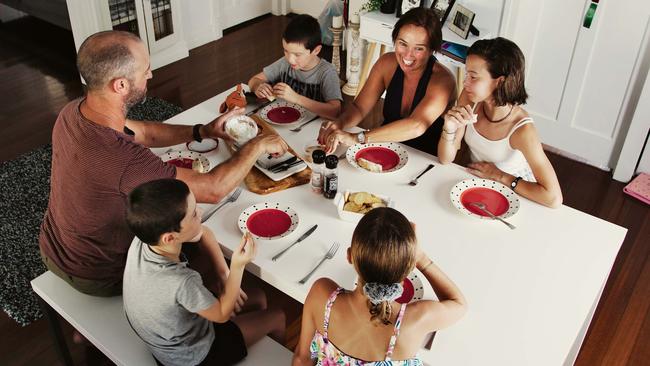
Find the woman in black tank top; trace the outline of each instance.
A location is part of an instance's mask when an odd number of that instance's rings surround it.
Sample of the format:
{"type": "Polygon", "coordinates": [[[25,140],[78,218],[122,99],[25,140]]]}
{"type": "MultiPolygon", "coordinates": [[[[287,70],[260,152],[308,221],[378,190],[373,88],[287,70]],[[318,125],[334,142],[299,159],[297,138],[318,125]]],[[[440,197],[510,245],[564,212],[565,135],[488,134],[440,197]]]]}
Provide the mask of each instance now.
{"type": "Polygon", "coordinates": [[[433,11],[425,8],[415,8],[404,14],[395,25],[392,35],[396,51],[382,55],[374,65],[363,88],[352,104],[347,106],[337,121],[327,121],[321,127],[318,138],[320,143],[326,145],[328,152],[334,151],[339,143],[349,144],[388,141],[401,142],[420,150],[435,155],[442,126],[440,117],[454,100],[455,81],[452,75],[444,66],[440,65],[432,54],[434,50],[439,50],[442,42],[442,32],[440,23],[433,11]],[[385,91],[386,93],[383,111],[384,119],[380,126],[358,134],[343,131],[360,123],[372,109],[385,91]]]}

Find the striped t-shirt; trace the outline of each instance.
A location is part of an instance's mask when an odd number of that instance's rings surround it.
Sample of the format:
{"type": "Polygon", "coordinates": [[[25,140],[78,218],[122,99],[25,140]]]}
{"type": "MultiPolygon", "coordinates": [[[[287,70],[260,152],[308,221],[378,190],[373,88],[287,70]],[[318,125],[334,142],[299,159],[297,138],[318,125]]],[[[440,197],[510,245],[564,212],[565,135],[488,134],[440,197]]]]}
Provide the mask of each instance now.
{"type": "Polygon", "coordinates": [[[83,117],[79,109],[82,99],[77,99],[66,105],[57,118],[52,135],[52,164],[49,202],[40,231],[39,244],[45,255],[69,275],[92,280],[121,280],[129,246],[134,236],[127,227],[125,217],[127,196],[138,185],[155,179],[174,178],[176,174],[176,167],[164,163],[146,147],[134,142],[134,137],[95,123],[83,117]]]}

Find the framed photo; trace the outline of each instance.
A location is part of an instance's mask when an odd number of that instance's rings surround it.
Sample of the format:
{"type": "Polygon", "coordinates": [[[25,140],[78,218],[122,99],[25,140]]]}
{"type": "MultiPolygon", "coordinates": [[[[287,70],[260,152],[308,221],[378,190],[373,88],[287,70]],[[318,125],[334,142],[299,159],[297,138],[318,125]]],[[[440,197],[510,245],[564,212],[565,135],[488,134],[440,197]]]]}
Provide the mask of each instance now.
{"type": "Polygon", "coordinates": [[[472,11],[457,3],[456,3],[450,13],[450,22],[447,27],[464,39],[467,39],[471,27],[474,19],[475,15],[472,11]]]}
{"type": "Polygon", "coordinates": [[[455,0],[433,0],[432,5],[431,3],[431,8],[438,17],[440,21],[441,25],[444,24],[453,7],[455,0]]]}
{"type": "Polygon", "coordinates": [[[396,16],[399,17],[403,14],[414,8],[416,8],[422,6],[422,0],[402,0],[398,2],[398,8],[397,6],[396,16]]]}

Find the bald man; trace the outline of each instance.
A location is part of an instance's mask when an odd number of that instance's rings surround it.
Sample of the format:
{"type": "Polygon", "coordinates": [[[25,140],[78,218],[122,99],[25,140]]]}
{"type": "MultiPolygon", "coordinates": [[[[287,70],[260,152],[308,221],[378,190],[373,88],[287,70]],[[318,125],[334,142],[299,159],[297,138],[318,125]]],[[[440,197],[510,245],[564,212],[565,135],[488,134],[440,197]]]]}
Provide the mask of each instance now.
{"type": "Polygon", "coordinates": [[[139,38],[128,32],[107,31],[95,34],[86,39],[78,50],[77,63],[79,71],[87,83],[86,96],[68,103],[59,114],[52,133],[52,165],[49,203],[40,231],[39,244],[43,260],[47,267],[81,292],[99,296],[113,296],[121,293],[123,272],[128,248],[134,236],[127,228],[124,217],[127,195],[138,185],[155,179],[174,178],[184,181],[190,188],[199,202],[217,202],[240,183],[260,154],[282,154],[288,149],[283,140],[275,135],[261,135],[252,140],[225,162],[205,174],[163,163],[148,147],[163,147],[203,138],[228,138],[224,130],[224,123],[230,117],[243,113],[241,108],[222,115],[207,125],[187,126],[128,120],[126,116],[129,109],[144,99],[147,91],[147,82],[152,76],[147,48],[139,38]]]}

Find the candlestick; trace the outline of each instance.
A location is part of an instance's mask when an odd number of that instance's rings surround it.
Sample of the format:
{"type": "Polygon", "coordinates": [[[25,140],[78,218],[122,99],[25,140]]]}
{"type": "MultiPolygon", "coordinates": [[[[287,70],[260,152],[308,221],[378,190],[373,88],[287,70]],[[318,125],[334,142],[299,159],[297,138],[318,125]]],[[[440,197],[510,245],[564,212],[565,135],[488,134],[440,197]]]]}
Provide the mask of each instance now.
{"type": "Polygon", "coordinates": [[[360,31],[359,16],[357,12],[351,16],[352,21],[349,24],[350,36],[351,40],[347,49],[350,55],[349,59],[348,68],[349,73],[347,82],[342,89],[342,92],[347,95],[356,96],[359,85],[360,73],[360,47],[361,49],[359,34],[360,36],[360,31]]]}
{"type": "Polygon", "coordinates": [[[343,17],[341,16],[334,16],[332,19],[332,27],[335,28],[341,28],[343,25],[343,17]]]}
{"type": "MultiPolygon", "coordinates": [[[[337,28],[331,27],[330,29],[333,35],[333,40],[332,44],[333,48],[332,63],[335,67],[340,80],[340,77],[340,47],[342,43],[341,38],[342,33],[344,29],[341,23],[341,26],[337,28]]],[[[342,83],[341,79],[340,82],[342,83]]]]}

